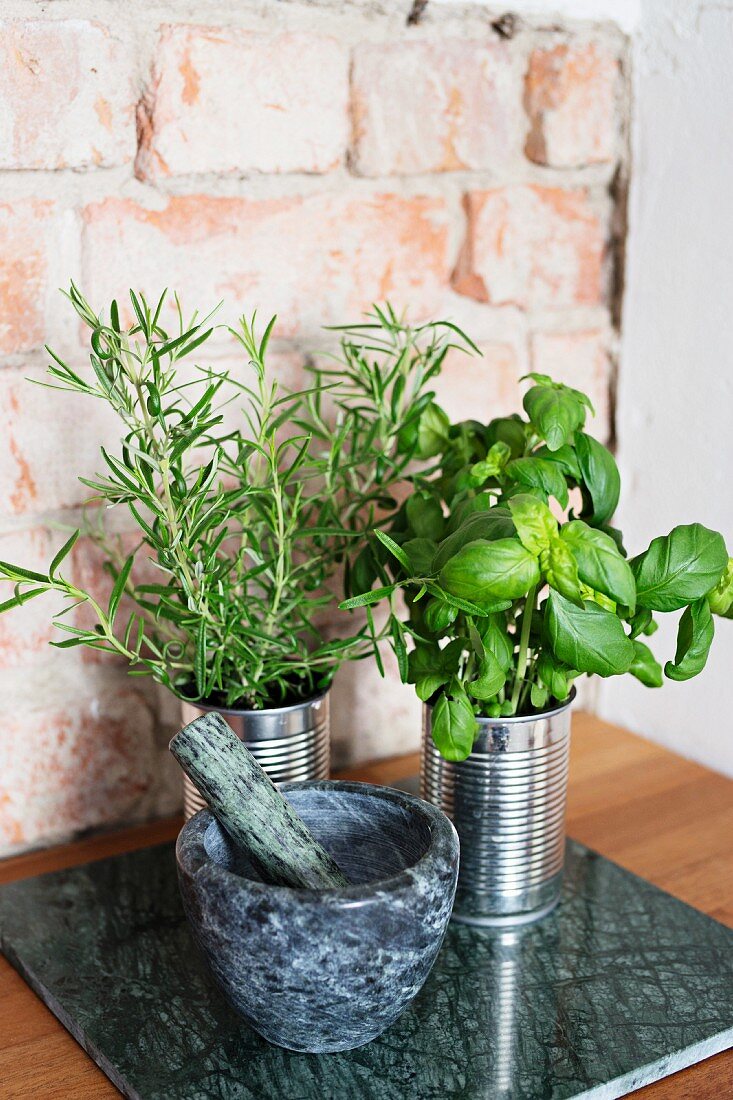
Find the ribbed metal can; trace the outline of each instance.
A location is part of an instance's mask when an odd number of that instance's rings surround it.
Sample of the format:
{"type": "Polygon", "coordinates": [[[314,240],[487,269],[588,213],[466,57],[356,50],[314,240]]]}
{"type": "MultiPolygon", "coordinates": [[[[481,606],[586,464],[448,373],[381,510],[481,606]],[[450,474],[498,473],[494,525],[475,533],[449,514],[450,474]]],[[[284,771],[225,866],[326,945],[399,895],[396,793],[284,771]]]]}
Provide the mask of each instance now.
{"type": "Polygon", "coordinates": [[[565,854],[565,815],[570,738],[570,708],[575,691],[561,708],[533,716],[478,720],[480,728],[470,756],[463,762],[448,762],[440,755],[432,739],[432,707],[424,706],[421,763],[421,797],[442,809],[453,821],[461,841],[459,878],[453,917],[466,923],[489,926],[517,924],[540,918],[552,909],[560,898],[565,854]]]}
{"type": "MultiPolygon", "coordinates": [[[[203,714],[213,710],[221,713],[274,783],[328,779],[330,766],[330,722],[329,693],[324,694],[291,706],[261,710],[238,710],[187,702],[181,704],[182,724],[187,724],[203,714]]],[[[187,821],[207,804],[191,781],[184,775],[184,816],[187,821]]]]}

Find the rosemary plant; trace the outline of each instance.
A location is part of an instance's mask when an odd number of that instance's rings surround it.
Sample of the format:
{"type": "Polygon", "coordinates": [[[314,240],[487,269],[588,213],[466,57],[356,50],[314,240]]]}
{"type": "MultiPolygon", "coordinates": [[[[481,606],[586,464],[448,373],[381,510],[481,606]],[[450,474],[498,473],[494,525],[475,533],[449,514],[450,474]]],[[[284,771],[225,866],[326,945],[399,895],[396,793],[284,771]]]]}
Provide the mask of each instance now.
{"type": "Polygon", "coordinates": [[[447,421],[429,388],[455,335],[465,349],[469,343],[450,324],[438,322],[411,329],[390,307],[375,310],[366,324],[343,328],[338,361],[314,372],[306,390],[288,391],[267,376],[266,357],[275,317],[258,336],[255,316],[228,330],[243,352],[247,367],[241,377],[228,369],[196,365],[194,357],[213,333],[213,316],[186,322],[177,297],[177,328],[170,334],[161,324],[165,292],[154,305],[130,291],[134,322],[125,328],[115,301],[105,322],[73,284],[67,297],[91,333],[90,369],[79,373],[50,350],[49,386],[106,402],[121,420],[121,443],[116,453],[101,448],[105,471],[83,482],[92,492],[85,532],[102,547],[113,587],[106,605],[75,583],[67,559],[81,531],[73,531],[44,574],[0,561],[0,578],[13,586],[12,594],[0,607],[3,612],[53,590],[65,599],[54,624],[68,636],[52,643],[61,648],[86,646],[123,655],[133,675],[149,675],[182,698],[231,707],[262,708],[300,700],[327,688],[341,662],[371,653],[377,637],[371,618],[334,639],[323,626],[341,570],[358,570],[365,535],[383,509],[396,506],[393,494],[413,461],[436,453],[436,433],[447,431],[447,421]],[[139,540],[130,554],[102,518],[105,508],[125,509],[139,540]],[[78,626],[70,613],[81,604],[89,605],[97,621],[92,629],[78,626]],[[147,561],[155,568],[152,580],[135,567],[147,561]],[[326,415],[327,403],[335,410],[335,422],[326,415]]]}

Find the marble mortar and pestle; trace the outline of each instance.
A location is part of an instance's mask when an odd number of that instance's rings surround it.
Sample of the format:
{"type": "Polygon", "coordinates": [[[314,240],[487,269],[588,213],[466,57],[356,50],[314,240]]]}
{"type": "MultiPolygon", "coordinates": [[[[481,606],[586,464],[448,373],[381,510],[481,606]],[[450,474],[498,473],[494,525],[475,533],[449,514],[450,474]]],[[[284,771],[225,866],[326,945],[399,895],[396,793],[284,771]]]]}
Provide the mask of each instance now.
{"type": "Polygon", "coordinates": [[[215,979],[233,1008],[267,1041],[294,1051],[320,1053],[351,1049],[369,1043],[394,1022],[421,989],[438,954],[451,915],[458,870],[459,844],[453,824],[439,809],[407,793],[376,785],[330,781],[284,783],[277,789],[221,716],[212,711],[186,726],[169,744],[174,756],[212,808],[201,811],[183,826],[176,847],[179,880],[186,916],[215,979]]]}

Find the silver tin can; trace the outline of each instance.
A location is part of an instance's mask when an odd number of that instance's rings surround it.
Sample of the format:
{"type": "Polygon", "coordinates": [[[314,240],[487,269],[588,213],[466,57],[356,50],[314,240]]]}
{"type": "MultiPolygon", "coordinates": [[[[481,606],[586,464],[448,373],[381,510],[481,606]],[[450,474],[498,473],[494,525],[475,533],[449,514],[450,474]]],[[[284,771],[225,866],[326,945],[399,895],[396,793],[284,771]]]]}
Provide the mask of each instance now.
{"type": "MultiPolygon", "coordinates": [[[[221,714],[274,782],[328,779],[330,766],[330,728],[329,693],[286,707],[261,710],[230,709],[187,702],[181,704],[182,724],[187,724],[203,714],[215,710],[221,714]]],[[[207,805],[195,786],[184,775],[184,814],[186,821],[207,805]]]]}
{"type": "Polygon", "coordinates": [[[461,844],[460,869],[453,918],[466,923],[488,926],[516,924],[541,918],[558,903],[562,883],[565,849],[565,814],[570,738],[570,707],[575,694],[574,689],[566,705],[536,716],[478,720],[480,729],[470,756],[460,763],[445,761],[436,748],[431,735],[432,707],[423,708],[423,733],[421,759],[421,797],[442,809],[454,822],[461,844]]]}

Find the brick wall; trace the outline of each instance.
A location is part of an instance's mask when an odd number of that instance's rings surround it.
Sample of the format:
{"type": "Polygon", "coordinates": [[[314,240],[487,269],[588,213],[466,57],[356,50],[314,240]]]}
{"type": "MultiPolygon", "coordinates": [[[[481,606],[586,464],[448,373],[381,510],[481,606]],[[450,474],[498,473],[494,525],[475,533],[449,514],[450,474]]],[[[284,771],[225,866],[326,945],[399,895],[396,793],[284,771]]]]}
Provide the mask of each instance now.
{"type": "MultiPolygon", "coordinates": [[[[105,0],[48,5],[9,0],[0,32],[0,557],[45,564],[86,494],[76,475],[94,472],[100,444],[117,433],[106,409],[30,385],[45,370],[45,341],[81,363],[80,333],[57,290],[73,278],[97,305],[133,286],[151,293],[174,286],[189,307],[208,308],[224,297],[230,317],[243,310],[279,313],[275,359],[291,380],[299,378],[304,355],[323,344],[321,324],[354,319],[374,299],[409,305],[414,316],[447,315],[464,324],[485,352],[483,360],[449,360],[438,394],[452,416],[492,416],[515,407],[525,370],[546,371],[589,390],[599,410],[598,433],[611,439],[619,262],[622,248],[626,100],[625,39],[610,26],[498,20],[481,9],[428,6],[420,22],[408,21],[410,4],[196,4],[196,23],[182,22],[173,0],[153,5],[105,0]]],[[[0,853],[91,828],[173,811],[178,801],[177,775],[164,750],[176,704],[113,662],[49,648],[48,606],[38,601],[0,620],[0,686],[4,717],[0,742],[0,853]]],[[[340,761],[402,751],[417,744],[418,712],[411,691],[363,666],[342,673],[333,700],[336,749],[340,761]]],[[[73,565],[79,575],[101,584],[98,564],[82,542],[73,565]]]]}

